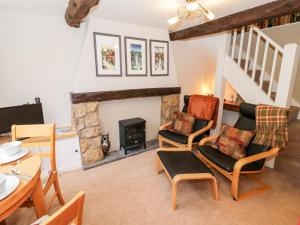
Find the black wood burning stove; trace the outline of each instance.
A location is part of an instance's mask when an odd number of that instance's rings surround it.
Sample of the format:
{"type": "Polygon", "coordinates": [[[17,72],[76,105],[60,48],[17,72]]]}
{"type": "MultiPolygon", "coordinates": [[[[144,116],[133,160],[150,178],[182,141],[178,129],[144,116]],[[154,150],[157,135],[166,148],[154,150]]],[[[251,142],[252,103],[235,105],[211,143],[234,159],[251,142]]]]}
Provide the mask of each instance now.
{"type": "Polygon", "coordinates": [[[146,136],[145,125],[146,121],[144,119],[140,118],[132,118],[134,119],[120,120],[119,123],[120,145],[120,151],[122,147],[123,147],[125,151],[125,155],[127,155],[127,150],[139,147],[143,145],[146,149],[146,136]]]}

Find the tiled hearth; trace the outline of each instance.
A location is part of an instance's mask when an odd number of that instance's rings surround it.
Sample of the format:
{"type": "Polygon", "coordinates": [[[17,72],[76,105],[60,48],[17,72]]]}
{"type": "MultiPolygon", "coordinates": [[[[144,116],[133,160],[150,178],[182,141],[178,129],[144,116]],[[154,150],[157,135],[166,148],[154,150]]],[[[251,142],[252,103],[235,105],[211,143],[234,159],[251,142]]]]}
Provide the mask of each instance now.
{"type": "Polygon", "coordinates": [[[101,147],[101,114],[99,117],[99,107],[101,107],[101,101],[107,101],[111,100],[142,97],[146,97],[161,96],[161,124],[171,120],[173,112],[179,110],[179,102],[180,88],[159,88],[157,89],[153,88],[151,89],[142,89],[117,91],[106,93],[108,92],[78,93],[75,94],[71,93],[72,105],[72,126],[74,126],[78,134],[80,143],[82,163],[84,169],[89,168],[104,158],[101,147]],[[121,92],[120,98],[117,95],[121,92]]]}

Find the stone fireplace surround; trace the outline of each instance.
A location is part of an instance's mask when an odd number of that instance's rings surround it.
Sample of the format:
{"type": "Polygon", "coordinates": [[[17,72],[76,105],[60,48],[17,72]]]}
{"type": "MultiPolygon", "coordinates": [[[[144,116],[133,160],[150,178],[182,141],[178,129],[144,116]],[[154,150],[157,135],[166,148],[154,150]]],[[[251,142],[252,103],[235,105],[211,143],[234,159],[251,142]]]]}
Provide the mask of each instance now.
{"type": "Polygon", "coordinates": [[[163,88],[155,88],[135,89],[111,91],[76,93],[71,93],[72,111],[72,127],[77,131],[79,138],[81,153],[82,163],[84,170],[97,164],[104,156],[101,147],[101,118],[99,118],[98,111],[100,106],[100,102],[133,98],[142,98],[160,96],[161,98],[161,124],[171,120],[173,112],[179,110],[179,106],[181,89],[180,87],[167,87],[163,88]]]}

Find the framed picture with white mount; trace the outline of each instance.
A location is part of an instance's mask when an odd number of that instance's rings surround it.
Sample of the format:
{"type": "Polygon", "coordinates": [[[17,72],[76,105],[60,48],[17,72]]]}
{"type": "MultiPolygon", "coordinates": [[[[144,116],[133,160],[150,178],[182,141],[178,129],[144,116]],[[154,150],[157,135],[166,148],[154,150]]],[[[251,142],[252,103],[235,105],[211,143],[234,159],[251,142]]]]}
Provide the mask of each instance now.
{"type": "Polygon", "coordinates": [[[101,77],[115,77],[122,76],[122,71],[121,48],[121,36],[112,34],[100,33],[94,32],[94,42],[95,56],[96,72],[96,76],[101,77]]]}
{"type": "Polygon", "coordinates": [[[150,66],[151,76],[168,76],[169,74],[169,42],[167,41],[154,40],[150,40],[150,66]]]}
{"type": "Polygon", "coordinates": [[[147,40],[145,39],[140,38],[128,37],[124,37],[125,46],[126,76],[147,76],[147,40]]]}

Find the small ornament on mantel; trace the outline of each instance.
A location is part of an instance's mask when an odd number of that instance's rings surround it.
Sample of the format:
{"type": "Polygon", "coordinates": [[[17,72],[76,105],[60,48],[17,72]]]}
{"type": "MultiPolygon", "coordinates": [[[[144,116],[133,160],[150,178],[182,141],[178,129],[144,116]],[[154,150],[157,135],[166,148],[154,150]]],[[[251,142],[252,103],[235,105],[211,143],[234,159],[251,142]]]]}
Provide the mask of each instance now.
{"type": "Polygon", "coordinates": [[[111,144],[109,137],[109,133],[105,135],[102,135],[101,144],[103,154],[105,155],[109,152],[111,144]]]}

